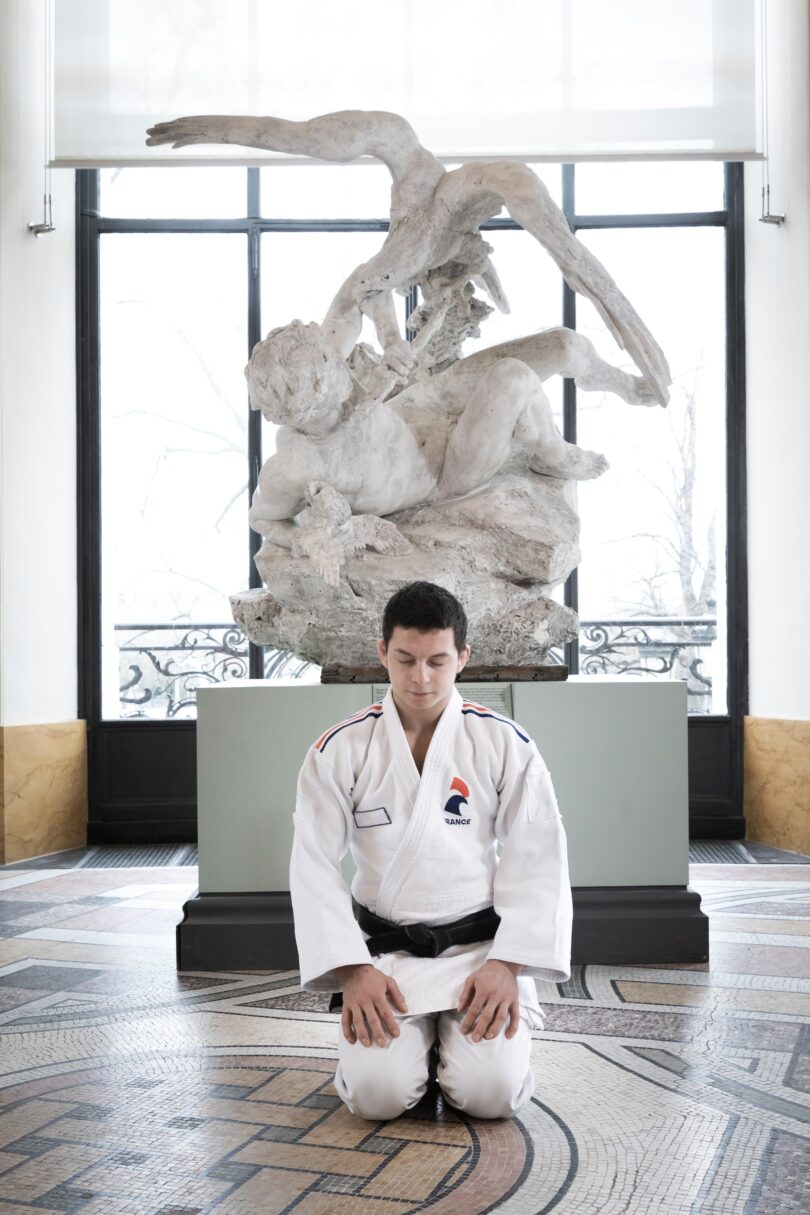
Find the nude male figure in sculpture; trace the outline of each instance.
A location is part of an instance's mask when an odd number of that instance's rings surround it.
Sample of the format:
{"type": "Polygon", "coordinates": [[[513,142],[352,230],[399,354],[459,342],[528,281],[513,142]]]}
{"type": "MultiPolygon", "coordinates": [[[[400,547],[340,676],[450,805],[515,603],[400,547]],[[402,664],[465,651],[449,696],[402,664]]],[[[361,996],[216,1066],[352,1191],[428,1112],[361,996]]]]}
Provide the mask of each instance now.
{"type": "Polygon", "coordinates": [[[357,386],[347,364],[334,350],[319,325],[295,322],[272,333],[255,348],[247,369],[251,403],[280,428],[276,436],[277,452],[263,466],[250,515],[251,526],[265,535],[283,535],[272,523],[293,518],[308,505],[310,483],[327,483],[346,499],[353,512],[385,516],[421,503],[457,497],[488,483],[519,446],[525,450],[530,469],[548,476],[581,480],[599,476],[608,466],[604,457],[564,441],[555,425],[541,381],[554,373],[571,374],[586,387],[611,377],[613,390],[628,399],[636,390],[637,380],[600,361],[585,337],[561,328],[484,350],[459,361],[441,373],[407,387],[372,409],[350,407],[357,386]]]}

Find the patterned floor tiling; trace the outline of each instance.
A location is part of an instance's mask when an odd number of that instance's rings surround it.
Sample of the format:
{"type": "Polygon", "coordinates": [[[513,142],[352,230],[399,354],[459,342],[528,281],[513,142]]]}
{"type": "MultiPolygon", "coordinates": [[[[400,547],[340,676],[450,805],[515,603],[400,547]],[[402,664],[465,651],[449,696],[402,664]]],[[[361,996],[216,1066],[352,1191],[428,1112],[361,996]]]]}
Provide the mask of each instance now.
{"type": "Polygon", "coordinates": [[[346,1112],[332,1087],[337,1021],[326,1013],[326,998],[299,992],[294,972],[175,973],[173,929],[196,876],[188,869],[0,869],[0,1081],[0,1215],[74,1215],[352,1215],[429,1212],[433,1215],[538,1215],[805,1215],[810,1206],[810,890],[804,868],[771,859],[766,864],[694,864],[689,873],[710,920],[710,963],[576,968],[567,984],[539,984],[546,1028],[534,1036],[535,1097],[515,1120],[491,1123],[471,1121],[444,1106],[436,1090],[410,1115],[387,1124],[365,1123],[346,1112]]]}
{"type": "Polygon", "coordinates": [[[289,993],[252,1002],[254,1007],[266,1007],[270,1008],[327,1013],[330,999],[329,994],[305,992],[299,990],[289,993]]]}
{"type": "MultiPolygon", "coordinates": [[[[759,899],[755,902],[750,902],[748,910],[741,913],[748,917],[786,917],[798,924],[804,924],[807,930],[810,926],[810,899],[804,900],[798,900],[793,897],[788,900],[759,899]]],[[[737,907],[731,906],[726,913],[730,915],[739,914],[737,907]]]]}
{"type": "MultiPolygon", "coordinates": [[[[488,1198],[504,1194],[519,1173],[528,1155],[525,1137],[515,1123],[496,1124],[488,1145],[481,1142],[481,1126],[446,1114],[434,1095],[408,1117],[388,1126],[353,1119],[342,1107],[322,1109],[301,1103],[332,1088],[333,1060],[289,1057],[222,1056],[115,1063],[12,1085],[0,1093],[0,1184],[5,1199],[51,1210],[54,1186],[61,1186],[68,1211],[70,1195],[139,1203],[144,1213],[154,1210],[157,1194],[163,1204],[182,1198],[204,1212],[267,1211],[278,1188],[268,1182],[294,1174],[298,1184],[282,1186],[282,1192],[308,1202],[301,1209],[319,1209],[322,1195],[356,1195],[358,1211],[394,1201],[402,1210],[440,1209],[452,1175],[454,1193],[467,1184],[468,1162],[476,1161],[477,1183],[488,1198]],[[272,1132],[284,1124],[294,1133],[280,1142],[272,1132]],[[232,1096],[215,1097],[225,1086],[232,1096]],[[93,1110],[98,1117],[76,1117],[93,1110]]],[[[473,1214],[486,1208],[470,1189],[462,1209],[473,1214]]]]}
{"type": "Polygon", "coordinates": [[[713,962],[719,969],[751,974],[791,977],[798,979],[810,979],[810,952],[807,947],[798,946],[792,947],[725,942],[721,940],[713,945],[713,962]]]}
{"type": "MultiPolygon", "coordinates": [[[[690,864],[690,879],[699,877],[702,885],[715,881],[728,881],[735,884],[760,883],[764,885],[776,882],[793,882],[808,885],[808,877],[803,867],[790,863],[775,863],[766,867],[758,865],[735,865],[711,863],[707,864],[690,864]]],[[[810,858],[804,858],[806,863],[810,858]]]]}
{"type": "MultiPolygon", "coordinates": [[[[805,918],[779,918],[776,904],[765,910],[761,904],[757,906],[757,914],[736,915],[719,913],[712,913],[712,925],[726,932],[731,931],[758,933],[765,933],[771,935],[793,935],[810,937],[810,914],[805,918]],[[769,910],[777,914],[769,915],[769,910]]],[[[795,916],[795,907],[791,907],[791,914],[795,916]]]]}
{"type": "Polygon", "coordinates": [[[690,1005],[700,1009],[709,1005],[715,1007],[720,999],[725,1010],[730,1011],[737,1009],[770,1013],[788,1013],[810,1017],[810,993],[790,993],[782,991],[762,991],[750,989],[733,989],[715,985],[709,988],[691,985],[683,986],[652,983],[618,982],[615,988],[626,1002],[660,1005],[690,1005]]]}

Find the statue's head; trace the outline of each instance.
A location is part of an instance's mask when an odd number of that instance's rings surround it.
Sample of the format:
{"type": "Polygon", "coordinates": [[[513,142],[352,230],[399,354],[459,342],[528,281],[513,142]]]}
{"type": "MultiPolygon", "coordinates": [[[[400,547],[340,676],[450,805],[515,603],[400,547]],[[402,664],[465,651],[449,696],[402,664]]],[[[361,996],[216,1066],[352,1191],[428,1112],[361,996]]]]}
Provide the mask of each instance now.
{"type": "Polygon", "coordinates": [[[248,382],[251,407],[260,409],[264,417],[277,424],[290,426],[306,433],[321,434],[330,431],[340,419],[342,403],[351,395],[352,385],[351,375],[344,359],[326,340],[320,325],[293,320],[290,324],[272,330],[263,341],[255,345],[245,371],[248,382]]]}

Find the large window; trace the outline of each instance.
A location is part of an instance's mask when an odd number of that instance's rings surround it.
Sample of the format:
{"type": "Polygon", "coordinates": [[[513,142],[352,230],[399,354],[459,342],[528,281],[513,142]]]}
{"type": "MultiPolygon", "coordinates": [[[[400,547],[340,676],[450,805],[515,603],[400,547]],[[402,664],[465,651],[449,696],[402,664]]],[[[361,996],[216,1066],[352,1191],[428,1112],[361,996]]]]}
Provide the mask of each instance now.
{"type": "MultiPolygon", "coordinates": [[[[83,341],[97,344],[98,361],[93,400],[100,436],[98,511],[98,632],[85,632],[85,669],[101,719],[176,720],[193,717],[195,689],[207,683],[254,676],[317,680],[319,670],[299,657],[249,646],[232,621],[227,595],[258,583],[252,559],[259,541],[247,529],[248,502],[260,462],[274,450],[274,428],[249,412],[243,369],[252,345],[271,328],[295,317],[320,320],[343,277],[379,247],[386,225],[389,179],[382,166],[281,166],[262,169],[124,169],[82,174],[87,304],[83,341]]],[[[608,394],[578,391],[568,380],[547,385],[558,424],[565,436],[606,455],[611,469],[598,480],[579,484],[583,558],[577,572],[554,594],[579,610],[580,641],[555,654],[577,673],[687,680],[692,715],[724,715],[728,709],[728,567],[727,415],[736,405],[729,395],[729,197],[735,174],[712,162],[666,165],[541,166],[539,171],[582,240],[606,266],[663,346],[674,374],[669,409],[633,407],[608,394]]],[[[634,372],[591,305],[567,289],[549,256],[510,220],[496,219],[486,232],[512,311],[492,316],[468,350],[564,323],[586,334],[606,360],[634,372]]]]}
{"type": "Polygon", "coordinates": [[[244,236],[231,234],[110,233],[102,238],[100,252],[100,340],[103,712],[106,717],[186,713],[193,708],[194,677],[221,680],[246,671],[234,655],[245,647],[227,623],[227,594],[245,581],[248,444],[242,365],[245,359],[247,267],[244,236]]]}

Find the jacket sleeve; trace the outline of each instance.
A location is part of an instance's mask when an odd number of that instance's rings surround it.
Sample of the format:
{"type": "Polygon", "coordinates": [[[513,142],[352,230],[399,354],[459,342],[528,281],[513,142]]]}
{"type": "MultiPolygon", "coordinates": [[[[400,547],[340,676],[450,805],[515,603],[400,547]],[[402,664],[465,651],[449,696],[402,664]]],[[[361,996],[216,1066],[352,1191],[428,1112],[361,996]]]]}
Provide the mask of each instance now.
{"type": "Polygon", "coordinates": [[[568,867],[566,835],[549,773],[532,742],[528,762],[520,762],[512,751],[503,787],[499,795],[500,802],[495,829],[501,852],[494,882],[494,908],[502,919],[487,957],[523,964],[523,973],[539,979],[561,982],[570,978],[573,907],[568,867]]]}
{"type": "Polygon", "coordinates": [[[351,812],[350,785],[337,778],[332,764],[313,746],[309,751],[299,774],[294,819],[294,835],[290,871],[290,886],[302,988],[311,991],[337,991],[341,985],[333,971],[339,966],[373,963],[352,910],[350,890],[340,871],[340,861],[348,849],[347,822],[351,812]]]}

